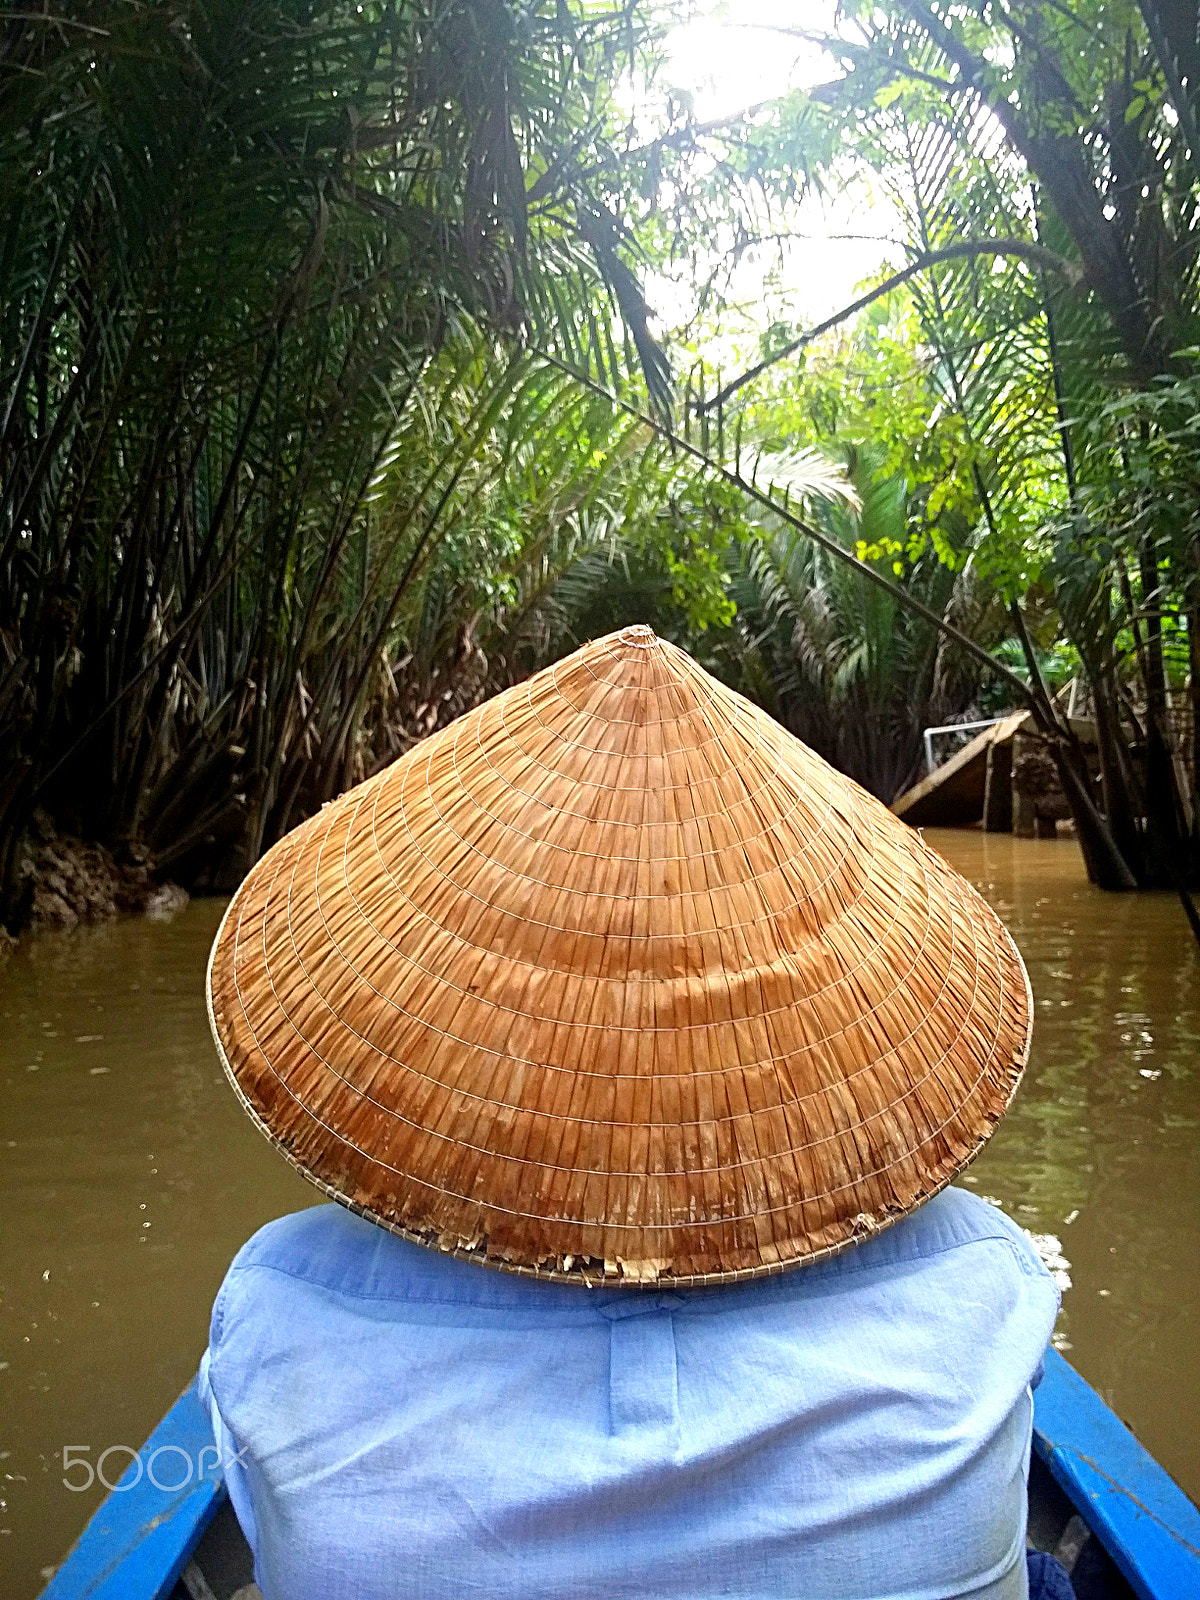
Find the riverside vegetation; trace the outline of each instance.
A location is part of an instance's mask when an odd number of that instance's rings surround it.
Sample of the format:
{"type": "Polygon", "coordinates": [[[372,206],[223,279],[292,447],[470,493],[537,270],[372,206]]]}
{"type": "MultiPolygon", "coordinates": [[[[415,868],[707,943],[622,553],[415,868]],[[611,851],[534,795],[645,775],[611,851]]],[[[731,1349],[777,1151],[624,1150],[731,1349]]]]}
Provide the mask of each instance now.
{"type": "Polygon", "coordinates": [[[0,21],[0,921],[17,930],[37,903],[36,846],[50,825],[104,848],[117,869],[228,889],[260,852],[317,806],[461,711],[590,635],[640,619],[677,641],[887,801],[916,775],[924,725],[1030,704],[1074,815],[1089,876],[1108,889],[1200,884],[1200,481],[1195,468],[1200,392],[1200,53],[1194,9],[1170,1],[842,6],[824,84],[704,125],[671,87],[665,41],[680,12],[638,0],[86,0],[68,11],[30,0],[0,21]],[[841,314],[812,330],[781,311],[741,335],[742,369],[716,370],[733,265],[798,234],[806,197],[870,173],[902,229],[895,255],[841,314]],[[669,336],[655,334],[644,285],[669,270],[694,286],[695,316],[669,336]],[[1054,691],[1075,678],[1096,720],[1099,774],[1091,772],[1054,691]]]}

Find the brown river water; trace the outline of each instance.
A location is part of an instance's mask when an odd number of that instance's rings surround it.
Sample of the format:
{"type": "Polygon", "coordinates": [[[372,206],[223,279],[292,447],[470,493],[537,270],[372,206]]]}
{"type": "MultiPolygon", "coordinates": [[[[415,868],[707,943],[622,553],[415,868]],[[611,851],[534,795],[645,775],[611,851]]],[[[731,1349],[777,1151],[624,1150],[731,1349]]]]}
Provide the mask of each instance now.
{"type": "MultiPolygon", "coordinates": [[[[225,1082],[208,1035],[202,991],[205,960],[223,905],[201,900],[164,926],[139,919],[25,940],[0,968],[0,1600],[33,1597],[102,1496],[64,1487],[63,1447],[94,1463],[108,1446],[138,1446],[193,1372],[204,1347],[210,1304],[232,1254],[261,1222],[320,1199],[252,1129],[225,1082]]],[[[1200,1498],[1200,1141],[1200,957],[1173,897],[1105,895],[1087,886],[1075,844],[927,829],[926,837],[981,889],[1007,922],[1027,961],[1037,1008],[1031,1065],[1012,1112],[962,1181],[999,1203],[1034,1236],[1065,1290],[1056,1342],[1192,1496],[1200,1498]]],[[[106,1475],[115,1482],[129,1458],[119,1450],[107,1458],[106,1475]]]]}

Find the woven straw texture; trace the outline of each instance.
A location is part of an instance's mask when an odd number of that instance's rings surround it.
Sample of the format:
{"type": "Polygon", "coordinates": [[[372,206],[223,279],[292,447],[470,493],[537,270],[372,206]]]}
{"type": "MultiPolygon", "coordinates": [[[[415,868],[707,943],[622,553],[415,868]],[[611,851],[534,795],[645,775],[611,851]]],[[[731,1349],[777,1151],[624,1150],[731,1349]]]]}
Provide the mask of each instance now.
{"type": "Polygon", "coordinates": [[[895,1220],[947,1183],[974,1154],[1010,1102],[1026,1058],[1032,1012],[1024,966],[1001,922],[973,889],[874,799],[650,629],[628,628],[588,646],[454,722],[290,833],[255,866],[230,905],[209,962],[209,1016],[230,1077],[258,1126],[325,1192],[405,1236],[497,1266],[580,1282],[712,1282],[769,1272],[833,1251],[895,1220]]]}

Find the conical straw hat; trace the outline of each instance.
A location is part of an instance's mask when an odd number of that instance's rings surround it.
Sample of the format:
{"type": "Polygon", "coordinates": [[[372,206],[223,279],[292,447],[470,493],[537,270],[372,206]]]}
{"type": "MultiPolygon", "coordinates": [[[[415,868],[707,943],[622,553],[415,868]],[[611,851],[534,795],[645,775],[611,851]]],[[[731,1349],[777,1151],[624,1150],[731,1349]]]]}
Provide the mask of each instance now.
{"type": "Polygon", "coordinates": [[[229,906],[209,966],[210,1020],[231,1080],[257,1124],[325,1192],[399,1234],[500,1267],[579,1282],[713,1282],[769,1272],[834,1251],[894,1221],[949,1182],[984,1142],[1011,1099],[1027,1056],[1032,1007],[1023,962],[998,918],[968,884],[876,800],[650,630],[635,626],[595,642],[447,726],[283,838],[252,870],[229,906]]]}

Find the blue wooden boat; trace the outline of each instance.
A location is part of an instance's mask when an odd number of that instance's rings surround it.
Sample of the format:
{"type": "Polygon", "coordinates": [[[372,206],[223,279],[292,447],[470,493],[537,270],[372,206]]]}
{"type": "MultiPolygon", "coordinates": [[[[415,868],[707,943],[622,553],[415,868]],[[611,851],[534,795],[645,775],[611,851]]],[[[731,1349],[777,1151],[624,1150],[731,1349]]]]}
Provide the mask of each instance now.
{"type": "MultiPolygon", "coordinates": [[[[1035,1400],[1034,1450],[1029,1482],[1029,1540],[1033,1547],[1057,1552],[1071,1568],[1079,1600],[1200,1600],[1200,1511],[1062,1356],[1050,1349],[1035,1400]]],[[[251,1558],[229,1503],[206,1416],[190,1385],[152,1434],[116,1490],[100,1508],[44,1592],[42,1600],[256,1600],[251,1558]]]]}

